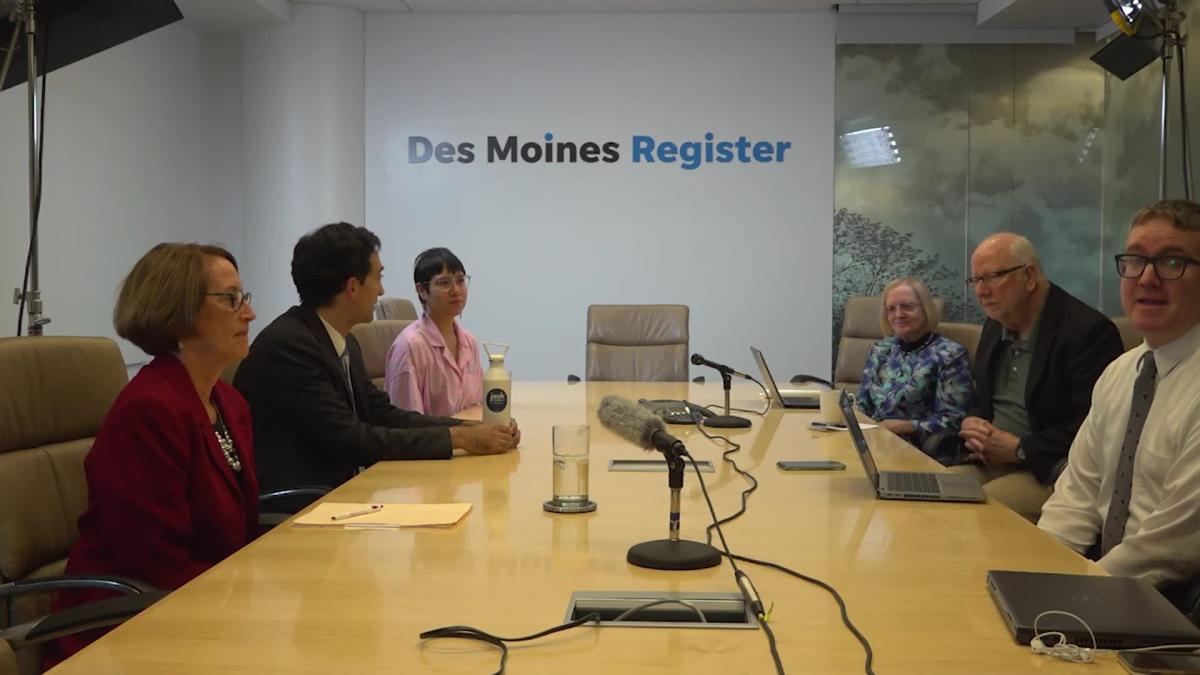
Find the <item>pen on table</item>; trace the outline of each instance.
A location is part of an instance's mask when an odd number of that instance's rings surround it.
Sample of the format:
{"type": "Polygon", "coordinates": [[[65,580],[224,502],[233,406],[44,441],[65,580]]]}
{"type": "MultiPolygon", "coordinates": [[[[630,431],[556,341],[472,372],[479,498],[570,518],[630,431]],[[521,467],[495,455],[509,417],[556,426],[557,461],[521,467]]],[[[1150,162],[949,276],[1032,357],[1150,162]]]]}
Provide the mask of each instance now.
{"type": "Polygon", "coordinates": [[[837,424],[815,421],[810,423],[810,426],[820,429],[833,430],[847,430],[846,426],[842,424],[837,424]]]}
{"type": "Polygon", "coordinates": [[[341,514],[331,516],[331,521],[337,521],[368,514],[381,510],[384,506],[381,504],[373,504],[361,509],[341,514]]]}

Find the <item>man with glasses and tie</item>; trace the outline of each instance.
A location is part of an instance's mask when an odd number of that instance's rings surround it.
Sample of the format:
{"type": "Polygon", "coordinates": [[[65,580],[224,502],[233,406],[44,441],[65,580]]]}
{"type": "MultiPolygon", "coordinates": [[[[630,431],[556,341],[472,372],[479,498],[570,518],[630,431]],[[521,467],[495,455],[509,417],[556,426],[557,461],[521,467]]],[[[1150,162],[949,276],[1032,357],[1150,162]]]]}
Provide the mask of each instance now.
{"type": "Polygon", "coordinates": [[[251,405],[260,487],[267,491],[307,485],[335,486],[350,478],[359,467],[368,466],[379,460],[450,458],[454,447],[476,455],[506,452],[519,444],[519,430],[421,414],[394,407],[367,375],[359,345],[349,331],[355,325],[372,321],[376,301],[383,293],[379,238],[365,228],[336,222],[314,230],[300,239],[293,251],[292,276],[301,302],[280,315],[256,337],[245,360],[239,366],[233,383],[251,405]]]}
{"type": "Polygon", "coordinates": [[[1115,360],[1097,381],[1089,413],[1071,447],[1070,461],[1045,506],[1039,526],[1080,552],[1090,553],[1112,575],[1139,576],[1167,592],[1200,575],[1200,205],[1179,199],[1154,203],[1135,214],[1123,254],[1115,255],[1123,309],[1146,341],[1115,360]]]}
{"type": "Polygon", "coordinates": [[[1068,450],[1091,404],[1092,388],[1105,367],[1123,352],[1119,332],[1110,319],[1047,280],[1033,246],[1027,239],[1014,233],[998,233],[981,242],[971,258],[972,277],[966,280],[988,317],[983,327],[975,359],[975,389],[973,402],[959,434],[964,446],[958,456],[968,462],[958,470],[974,472],[983,484],[988,495],[1034,522],[1067,460],[1068,450]]]}

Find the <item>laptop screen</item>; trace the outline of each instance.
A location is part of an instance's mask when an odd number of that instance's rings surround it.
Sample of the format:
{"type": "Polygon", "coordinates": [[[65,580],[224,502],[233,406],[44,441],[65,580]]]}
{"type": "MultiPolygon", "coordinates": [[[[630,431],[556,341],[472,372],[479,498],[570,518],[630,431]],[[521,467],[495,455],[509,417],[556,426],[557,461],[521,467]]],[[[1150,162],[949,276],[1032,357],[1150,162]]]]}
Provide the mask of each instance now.
{"type": "Polygon", "coordinates": [[[750,350],[760,372],[767,386],[771,397],[776,404],[782,405],[782,398],[775,382],[769,370],[764,357],[761,351],[755,347],[751,346],[750,350]]]}
{"type": "Polygon", "coordinates": [[[879,474],[862,430],[856,417],[853,406],[847,393],[843,390],[839,399],[839,403],[846,421],[846,424],[866,473],[874,485],[878,488],[879,482],[879,474]]]}

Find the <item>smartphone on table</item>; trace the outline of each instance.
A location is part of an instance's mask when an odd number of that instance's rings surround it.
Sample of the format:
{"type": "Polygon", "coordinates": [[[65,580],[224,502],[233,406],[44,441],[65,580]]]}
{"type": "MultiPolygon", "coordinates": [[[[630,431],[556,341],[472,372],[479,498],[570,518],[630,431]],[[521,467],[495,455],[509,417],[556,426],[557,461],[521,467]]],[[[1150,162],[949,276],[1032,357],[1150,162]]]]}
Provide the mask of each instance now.
{"type": "Polygon", "coordinates": [[[1142,652],[1123,651],[1118,653],[1117,657],[1122,666],[1131,673],[1142,675],[1183,675],[1187,674],[1200,675],[1200,653],[1192,652],[1149,651],[1142,652]]]}
{"type": "Polygon", "coordinates": [[[831,460],[807,460],[803,461],[778,461],[776,466],[780,469],[786,471],[819,471],[842,470],[846,468],[842,462],[831,460]]]}

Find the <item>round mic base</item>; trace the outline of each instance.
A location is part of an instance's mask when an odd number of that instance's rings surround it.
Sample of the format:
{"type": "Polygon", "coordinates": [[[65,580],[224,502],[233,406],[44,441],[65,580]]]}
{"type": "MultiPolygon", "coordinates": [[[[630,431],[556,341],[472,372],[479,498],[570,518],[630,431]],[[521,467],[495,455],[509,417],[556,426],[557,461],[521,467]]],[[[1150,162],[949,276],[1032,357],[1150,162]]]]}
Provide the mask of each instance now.
{"type": "Polygon", "coordinates": [[[637,544],[630,548],[627,554],[627,561],[631,564],[644,568],[664,570],[688,570],[701,569],[715,566],[721,563],[721,553],[711,546],[697,542],[684,540],[656,540],[637,544]]]}
{"type": "Polygon", "coordinates": [[[545,511],[556,513],[584,513],[596,511],[597,505],[595,502],[590,500],[571,502],[566,502],[556,501],[552,499],[544,502],[543,507],[545,511]]]}
{"type": "Polygon", "coordinates": [[[714,415],[703,420],[703,425],[707,427],[722,428],[746,428],[751,426],[751,422],[749,419],[730,415],[714,415]]]}

